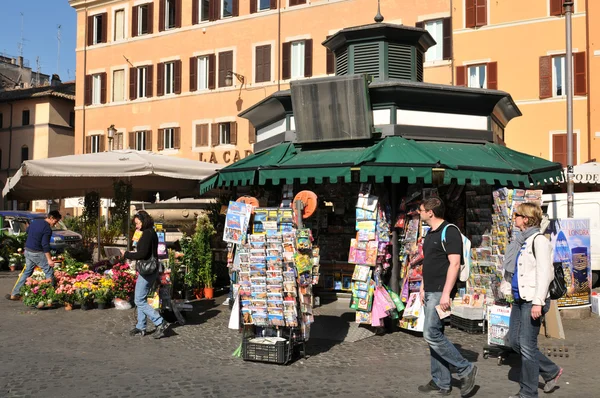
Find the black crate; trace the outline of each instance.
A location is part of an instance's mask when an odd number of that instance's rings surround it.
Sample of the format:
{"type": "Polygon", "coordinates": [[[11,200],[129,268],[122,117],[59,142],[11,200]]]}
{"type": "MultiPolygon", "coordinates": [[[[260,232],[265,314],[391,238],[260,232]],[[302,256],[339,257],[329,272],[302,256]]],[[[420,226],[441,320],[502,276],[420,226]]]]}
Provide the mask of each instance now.
{"type": "Polygon", "coordinates": [[[279,341],[274,344],[261,344],[253,343],[244,338],[242,346],[243,359],[247,361],[254,361],[281,364],[286,364],[290,359],[291,351],[289,348],[289,341],[279,341]]]}
{"type": "Polygon", "coordinates": [[[484,333],[484,319],[476,320],[466,319],[452,314],[450,318],[450,322],[451,326],[467,332],[475,334],[476,333],[484,333]]]}

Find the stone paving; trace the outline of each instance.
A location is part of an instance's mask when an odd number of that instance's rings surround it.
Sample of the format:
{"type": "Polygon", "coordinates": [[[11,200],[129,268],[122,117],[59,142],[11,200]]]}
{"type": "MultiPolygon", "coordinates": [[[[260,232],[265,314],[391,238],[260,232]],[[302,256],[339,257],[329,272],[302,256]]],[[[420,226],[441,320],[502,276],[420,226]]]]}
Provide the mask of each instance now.
{"type": "MultiPolygon", "coordinates": [[[[43,311],[25,308],[22,303],[0,300],[0,397],[225,397],[248,396],[287,397],[327,397],[332,396],[355,397],[406,397],[419,396],[415,387],[429,380],[429,359],[427,346],[422,338],[401,332],[375,336],[352,343],[318,339],[310,340],[307,349],[309,358],[298,360],[287,366],[248,362],[231,356],[240,343],[240,333],[227,329],[230,311],[227,306],[219,305],[224,299],[223,295],[214,301],[197,302],[186,326],[173,328],[171,336],[160,340],[149,337],[131,337],[126,333],[135,323],[135,310],[120,311],[116,309],[66,312],[63,308],[43,311]]],[[[553,358],[565,371],[558,390],[551,397],[599,397],[596,360],[600,357],[600,348],[598,343],[600,320],[594,316],[590,319],[564,321],[567,339],[563,341],[543,339],[539,344],[546,349],[563,349],[562,357],[553,358]]],[[[477,362],[479,370],[477,397],[507,397],[518,390],[518,361],[513,355],[504,366],[497,366],[495,359],[483,359],[481,350],[486,338],[482,335],[472,335],[450,329],[447,334],[469,359],[477,362]]],[[[0,273],[0,292],[8,292],[15,280],[16,274],[0,273]]],[[[460,396],[459,389],[455,388],[452,396],[460,396]]]]}

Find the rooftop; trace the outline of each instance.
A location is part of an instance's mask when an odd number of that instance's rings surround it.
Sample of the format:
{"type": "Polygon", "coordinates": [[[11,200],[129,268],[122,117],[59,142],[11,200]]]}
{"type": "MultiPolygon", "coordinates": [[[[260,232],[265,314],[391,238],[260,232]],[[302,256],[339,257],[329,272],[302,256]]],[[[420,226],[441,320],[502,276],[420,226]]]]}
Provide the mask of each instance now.
{"type": "Polygon", "coordinates": [[[54,86],[46,86],[12,90],[0,92],[0,103],[50,96],[75,101],[75,82],[71,81],[54,86]]]}

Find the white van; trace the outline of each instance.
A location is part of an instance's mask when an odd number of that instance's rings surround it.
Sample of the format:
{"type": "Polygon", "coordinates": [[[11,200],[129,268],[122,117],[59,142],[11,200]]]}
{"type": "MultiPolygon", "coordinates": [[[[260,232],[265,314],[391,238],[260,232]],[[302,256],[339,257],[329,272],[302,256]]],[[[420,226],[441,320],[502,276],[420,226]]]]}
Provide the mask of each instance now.
{"type": "MultiPolygon", "coordinates": [[[[593,272],[592,281],[594,287],[597,287],[600,274],[600,192],[583,192],[574,194],[574,218],[583,218],[590,219],[591,268],[593,272]]],[[[544,212],[547,213],[550,219],[563,218],[567,217],[567,193],[561,193],[559,194],[543,194],[543,204],[544,212]]]]}

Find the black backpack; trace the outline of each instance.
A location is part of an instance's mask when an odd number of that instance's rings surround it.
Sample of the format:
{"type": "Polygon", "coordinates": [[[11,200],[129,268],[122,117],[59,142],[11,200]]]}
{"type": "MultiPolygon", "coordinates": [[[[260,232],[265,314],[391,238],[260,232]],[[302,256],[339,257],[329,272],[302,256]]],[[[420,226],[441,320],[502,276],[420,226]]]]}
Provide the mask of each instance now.
{"type": "MultiPolygon", "coordinates": [[[[567,292],[567,288],[563,271],[562,262],[553,263],[554,273],[554,278],[551,282],[549,286],[549,292],[551,300],[557,300],[565,296],[567,292]]],[[[537,234],[534,238],[532,244],[532,248],[534,259],[535,257],[535,238],[542,234],[537,234]]]]}

